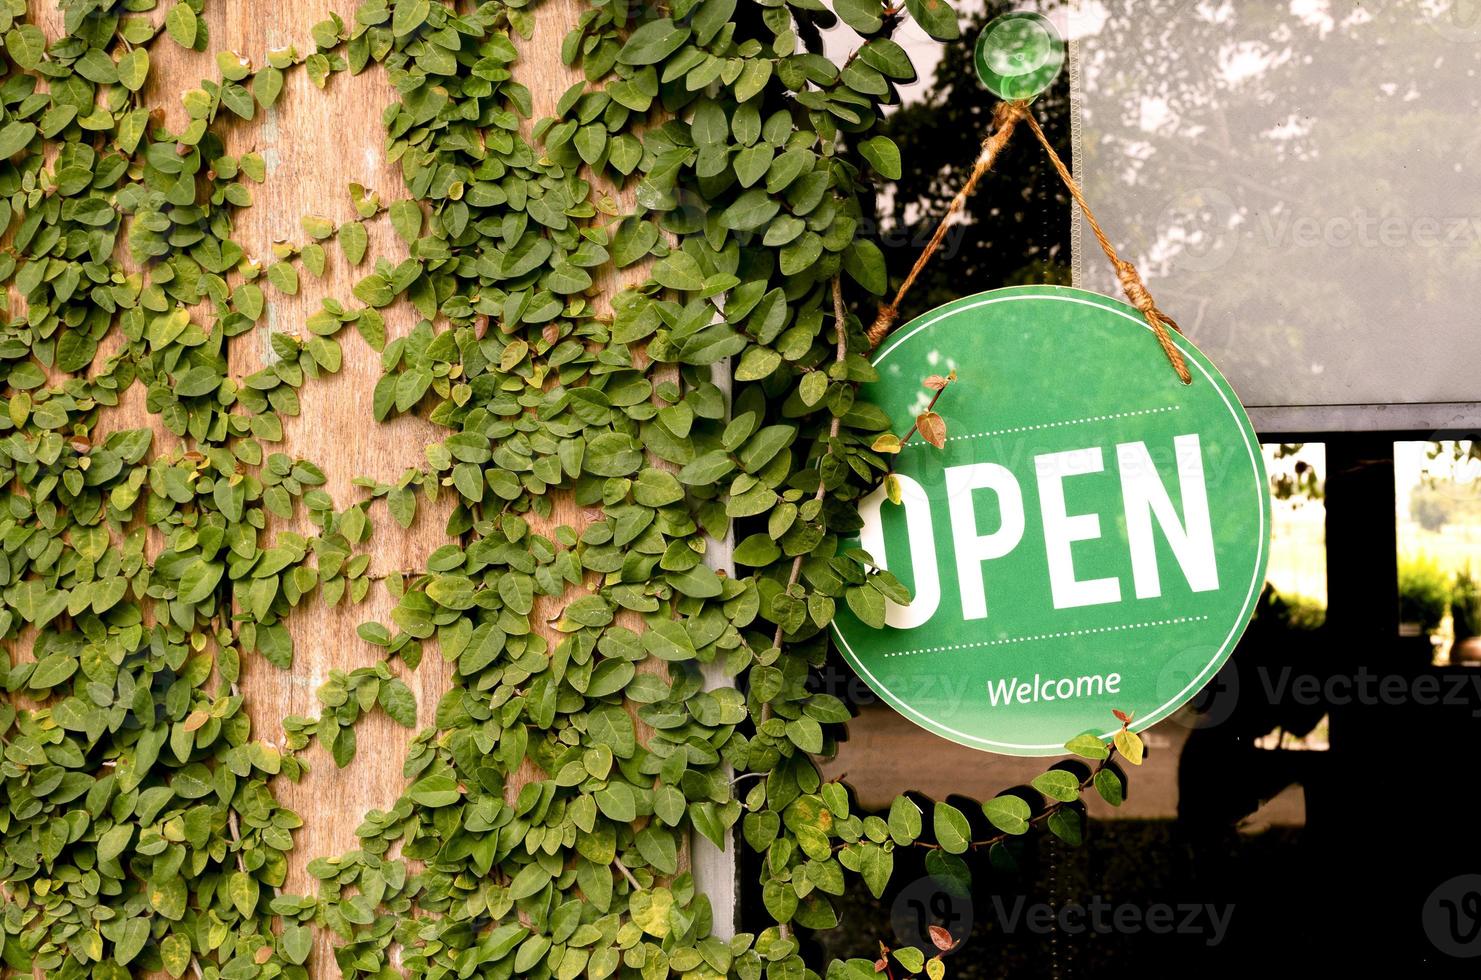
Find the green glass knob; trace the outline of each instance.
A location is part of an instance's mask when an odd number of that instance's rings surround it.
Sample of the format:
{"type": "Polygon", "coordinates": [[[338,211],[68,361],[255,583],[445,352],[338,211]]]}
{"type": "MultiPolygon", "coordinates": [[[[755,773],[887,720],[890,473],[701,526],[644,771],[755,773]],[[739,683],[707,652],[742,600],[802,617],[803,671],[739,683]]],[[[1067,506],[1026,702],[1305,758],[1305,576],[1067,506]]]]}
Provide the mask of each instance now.
{"type": "Polygon", "coordinates": [[[1065,44],[1051,22],[1041,14],[1030,12],[1013,12],[995,18],[979,33],[974,52],[975,67],[984,85],[999,98],[1010,101],[1031,100],[1049,88],[1065,62],[1065,44]]]}

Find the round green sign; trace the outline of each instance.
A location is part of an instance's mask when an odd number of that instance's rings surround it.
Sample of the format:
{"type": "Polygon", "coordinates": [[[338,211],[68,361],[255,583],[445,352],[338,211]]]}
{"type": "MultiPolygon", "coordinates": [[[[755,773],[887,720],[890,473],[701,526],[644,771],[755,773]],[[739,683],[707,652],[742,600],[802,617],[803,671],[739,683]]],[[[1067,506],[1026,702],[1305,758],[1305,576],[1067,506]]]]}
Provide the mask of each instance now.
{"type": "Polygon", "coordinates": [[[886,626],[876,630],[842,609],[834,624],[843,655],[880,697],[918,724],[960,744],[1012,755],[1059,755],[1066,740],[1087,731],[1107,738],[1120,727],[1112,710],[1131,714],[1139,731],[1184,705],[1220,669],[1249,620],[1264,582],[1271,516],[1260,444],[1235,394],[1209,360],[1180,335],[1173,336],[1194,377],[1182,385],[1141,313],[1115,299],[1073,288],[1036,286],[1003,289],[957,300],[912,321],[888,338],[874,359],[881,378],[860,394],[899,420],[912,419],[928,406],[927,376],[957,374],[934,409],[947,425],[943,449],[915,437],[895,458],[899,504],[882,488],[860,505],[864,526],[855,542],[911,589],[910,605],[886,604],[886,626]]]}

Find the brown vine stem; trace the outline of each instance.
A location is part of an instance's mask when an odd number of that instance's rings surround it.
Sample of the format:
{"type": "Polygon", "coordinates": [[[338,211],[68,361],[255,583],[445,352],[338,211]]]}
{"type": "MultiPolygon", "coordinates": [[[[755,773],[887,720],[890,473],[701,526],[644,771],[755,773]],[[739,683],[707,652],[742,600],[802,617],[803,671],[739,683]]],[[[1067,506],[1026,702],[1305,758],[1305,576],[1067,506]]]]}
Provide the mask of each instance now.
{"type": "MultiPolygon", "coordinates": [[[[835,275],[832,280],[831,287],[834,306],[836,335],[835,364],[843,364],[847,358],[846,313],[842,295],[841,275],[835,275]]],[[[833,454],[833,446],[841,429],[841,417],[835,414],[831,420],[828,443],[823,459],[833,454]]],[[[804,555],[799,554],[794,560],[789,576],[787,587],[789,591],[799,581],[804,555]]],[[[819,485],[813,500],[821,502],[827,493],[822,476],[820,459],[819,470],[819,485]]],[[[775,630],[772,647],[780,647],[784,628],[779,624],[775,630]]],[[[763,709],[763,715],[769,717],[769,709],[763,709]]]]}
{"type": "MultiPolygon", "coordinates": [[[[1030,818],[1027,822],[1029,829],[1041,826],[1072,801],[1055,801],[1040,813],[1030,818]]],[[[1112,762],[1118,753],[1113,744],[1108,746],[1108,755],[1104,760],[1100,760],[1089,776],[1080,782],[1079,789],[1082,793],[1092,785],[1096,776],[1112,762]]],[[[967,850],[977,850],[1003,842],[1014,837],[1024,836],[1004,832],[980,841],[972,841],[967,844],[967,850]]],[[[945,850],[939,843],[913,842],[909,846],[930,850],[945,850]]],[[[831,849],[836,852],[849,845],[840,843],[831,849]]]]}
{"type": "MultiPolygon", "coordinates": [[[[932,412],[947,388],[957,380],[954,370],[944,379],[944,383],[935,392],[923,414],[932,412]]],[[[919,414],[905,435],[900,441],[900,450],[904,448],[919,431],[919,414]]],[[[898,453],[890,456],[887,474],[894,472],[895,464],[898,453]]]]}
{"type": "MultiPolygon", "coordinates": [[[[840,274],[834,276],[831,283],[831,289],[834,306],[836,341],[834,364],[843,364],[847,357],[847,316],[842,294],[841,278],[840,274]]],[[[834,413],[830,425],[828,443],[823,458],[831,456],[841,428],[841,417],[834,413]]],[[[804,555],[799,554],[794,560],[788,579],[788,591],[799,582],[804,555]]],[[[823,479],[820,459],[819,470],[819,483],[814,500],[821,502],[827,493],[823,479]]],[[[772,642],[774,648],[780,648],[784,630],[778,623],[772,642]]],[[[779,923],[779,933],[783,939],[791,939],[791,930],[787,923],[779,923]]],[[[768,720],[772,714],[769,704],[762,706],[762,720],[768,720]]]]}
{"type": "Polygon", "coordinates": [[[641,886],[634,876],[620,859],[614,859],[614,864],[619,870],[635,890],[642,891],[641,886]]]}

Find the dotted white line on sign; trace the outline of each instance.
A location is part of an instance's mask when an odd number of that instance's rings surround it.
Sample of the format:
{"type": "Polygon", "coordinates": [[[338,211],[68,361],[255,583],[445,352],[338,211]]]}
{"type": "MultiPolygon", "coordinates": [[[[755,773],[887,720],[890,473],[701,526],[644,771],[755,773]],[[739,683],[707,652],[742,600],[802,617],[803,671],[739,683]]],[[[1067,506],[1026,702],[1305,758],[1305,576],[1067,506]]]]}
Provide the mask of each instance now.
{"type": "Polygon", "coordinates": [[[1205,616],[1180,617],[1144,622],[1057,632],[968,643],[947,645],[886,653],[886,658],[928,653],[947,652],[978,648],[1098,634],[1207,621],[1210,617],[1205,616]]]}
{"type": "MultiPolygon", "coordinates": [[[[1179,411],[1181,406],[1170,406],[1107,414],[1067,420],[1007,428],[977,433],[969,433],[947,437],[946,442],[961,440],[984,438],[1040,430],[1132,417],[1144,416],[1179,411]]],[[[906,444],[904,448],[927,445],[929,443],[912,441],[906,444]]]]}

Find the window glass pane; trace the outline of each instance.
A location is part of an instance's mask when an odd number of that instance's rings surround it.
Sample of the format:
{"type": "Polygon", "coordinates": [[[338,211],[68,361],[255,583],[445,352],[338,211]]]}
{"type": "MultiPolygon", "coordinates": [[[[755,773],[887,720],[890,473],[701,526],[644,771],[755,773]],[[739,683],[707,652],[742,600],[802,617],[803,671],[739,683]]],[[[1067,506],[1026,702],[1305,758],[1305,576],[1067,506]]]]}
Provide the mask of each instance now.
{"type": "MultiPolygon", "coordinates": [[[[1221,368],[1250,407],[1371,403],[1476,402],[1475,365],[1481,362],[1481,205],[1475,193],[1481,146],[1481,21],[1474,3],[1448,0],[1249,0],[1218,2],[1175,0],[1079,0],[1072,6],[1071,35],[1077,41],[1079,133],[1076,161],[1088,197],[1120,249],[1139,263],[1158,301],[1221,368]]],[[[1116,294],[1118,284],[1091,237],[1084,233],[1076,270],[1086,287],[1116,294]]]]}

